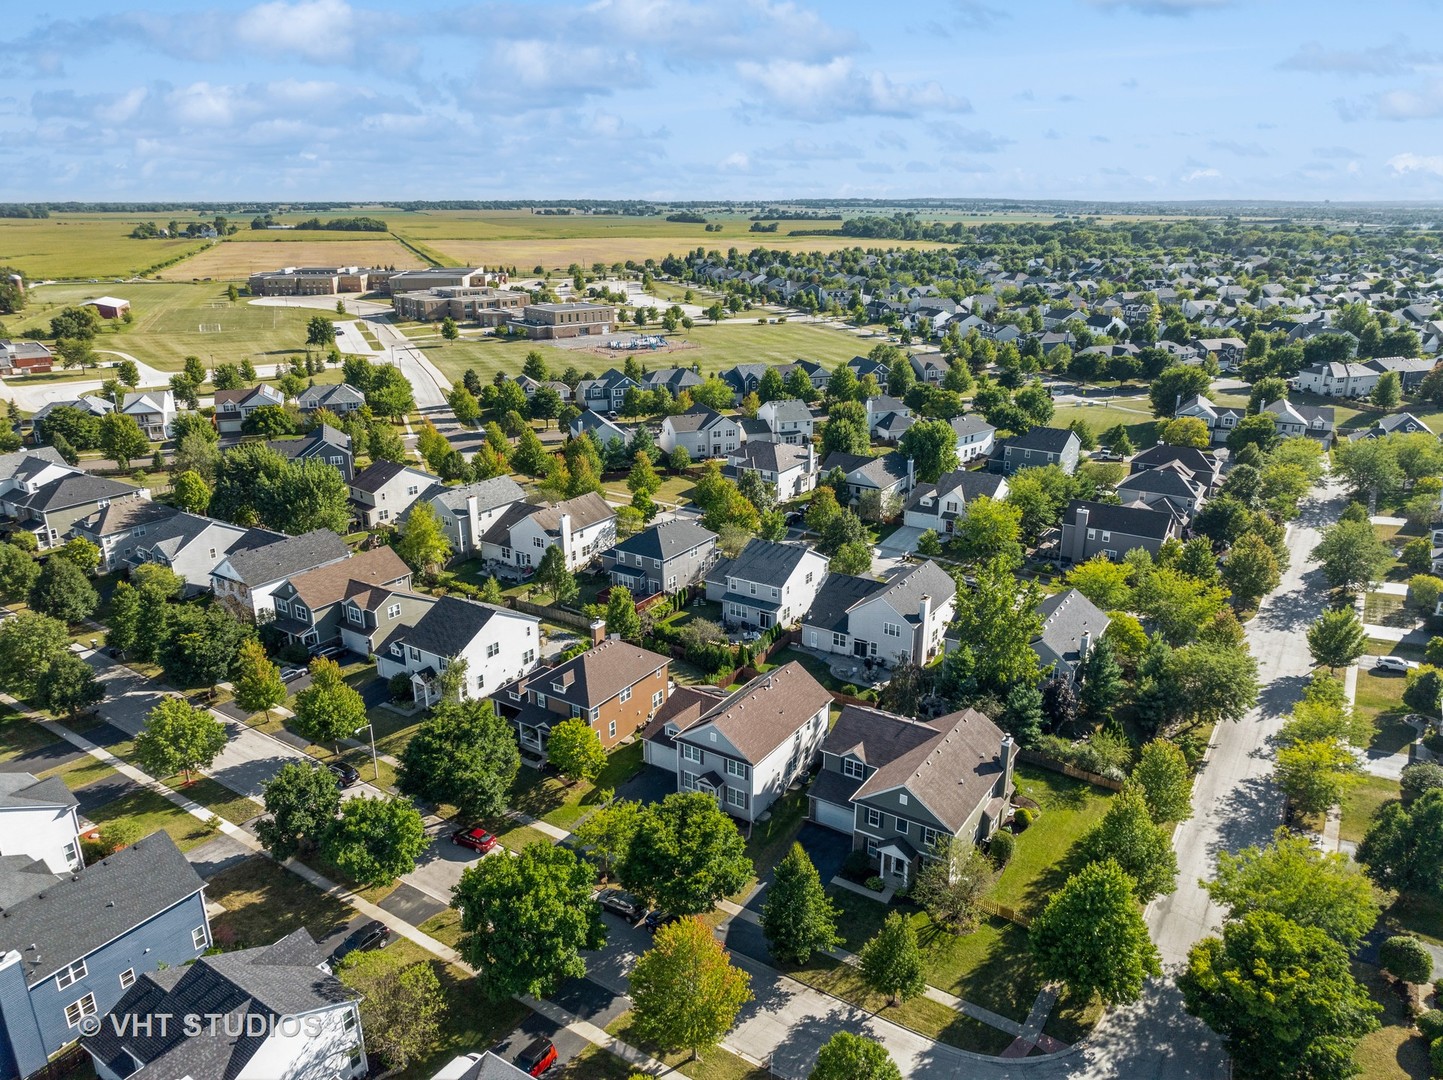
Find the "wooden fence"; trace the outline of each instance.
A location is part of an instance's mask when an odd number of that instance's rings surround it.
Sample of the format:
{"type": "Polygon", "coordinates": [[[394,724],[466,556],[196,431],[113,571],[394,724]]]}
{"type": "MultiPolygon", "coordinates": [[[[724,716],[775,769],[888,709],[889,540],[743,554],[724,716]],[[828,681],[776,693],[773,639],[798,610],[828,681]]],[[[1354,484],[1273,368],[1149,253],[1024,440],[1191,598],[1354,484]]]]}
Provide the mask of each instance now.
{"type": "Polygon", "coordinates": [[[1121,781],[1084,770],[1050,756],[1025,748],[1020,748],[1017,753],[1017,760],[1031,764],[1114,791],[1120,791],[1124,785],[1121,781]]]}
{"type": "Polygon", "coordinates": [[[515,610],[534,615],[545,620],[559,623],[588,631],[593,621],[582,613],[560,607],[539,605],[522,600],[517,597],[507,597],[507,605],[515,610]]]}
{"type": "Polygon", "coordinates": [[[1030,919],[1014,908],[985,899],[979,899],[977,903],[979,909],[987,913],[1026,928],[1030,925],[1030,919]]]}

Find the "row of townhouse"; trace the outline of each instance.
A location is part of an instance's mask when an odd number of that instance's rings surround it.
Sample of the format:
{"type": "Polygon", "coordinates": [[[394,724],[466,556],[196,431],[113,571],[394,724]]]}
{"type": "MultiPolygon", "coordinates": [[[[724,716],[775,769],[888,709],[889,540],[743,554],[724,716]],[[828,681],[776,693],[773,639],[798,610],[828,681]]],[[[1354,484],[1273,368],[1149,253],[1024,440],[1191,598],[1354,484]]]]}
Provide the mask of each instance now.
{"type": "Polygon", "coordinates": [[[1323,396],[1355,398],[1366,396],[1372,392],[1383,375],[1391,372],[1399,375],[1403,392],[1408,393],[1415,391],[1435,364],[1434,358],[1407,358],[1394,356],[1357,361],[1321,363],[1302,369],[1293,381],[1297,388],[1323,396]]]}
{"type": "MultiPolygon", "coordinates": [[[[1318,440],[1327,449],[1335,437],[1335,414],[1332,406],[1314,406],[1281,399],[1263,405],[1261,413],[1272,417],[1279,436],[1283,438],[1304,436],[1318,440]]],[[[1247,415],[1243,407],[1218,405],[1202,395],[1195,395],[1179,403],[1175,411],[1176,417],[1193,417],[1207,424],[1213,443],[1223,443],[1247,415]]]]}

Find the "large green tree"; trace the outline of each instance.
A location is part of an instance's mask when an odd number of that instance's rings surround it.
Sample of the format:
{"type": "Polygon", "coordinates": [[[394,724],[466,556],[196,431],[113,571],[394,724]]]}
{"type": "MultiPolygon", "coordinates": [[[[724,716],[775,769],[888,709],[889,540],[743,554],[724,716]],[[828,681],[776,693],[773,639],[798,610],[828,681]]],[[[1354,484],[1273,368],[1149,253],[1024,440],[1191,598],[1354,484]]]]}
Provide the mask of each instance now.
{"type": "MultiPolygon", "coordinates": [[[[156,657],[173,684],[185,687],[209,687],[230,677],[234,671],[240,647],[255,634],[253,626],[242,623],[223,606],[215,605],[205,608],[188,605],[177,605],[168,607],[164,625],[165,638],[159,645],[156,657]]],[[[146,598],[147,590],[142,589],[142,601],[146,598]]]]}
{"type": "Polygon", "coordinates": [[[144,729],[137,735],[134,745],[137,758],[150,774],[161,779],[183,772],[188,785],[193,770],[208,768],[226,745],[227,737],[224,725],[206,710],[192,706],[180,697],[164,697],[149,711],[144,729]]]}
{"type": "Polygon", "coordinates": [[[355,882],[367,886],[385,885],[414,870],[417,859],[429,843],[422,816],[408,800],[401,798],[372,798],[360,796],[344,800],[338,816],[322,834],[320,848],[322,856],[355,882]]]}
{"type": "Polygon", "coordinates": [[[131,461],[150,453],[150,443],[132,416],[118,412],[110,412],[100,419],[98,447],[103,455],[115,461],[119,469],[124,470],[129,468],[131,461]]]}
{"type": "Polygon", "coordinates": [[[846,1031],[838,1031],[822,1046],[808,1080],[902,1080],[902,1074],[884,1047],[873,1039],[846,1031]]]}
{"type": "Polygon", "coordinates": [[[1315,740],[1297,742],[1278,748],[1274,773],[1274,780],[1297,810],[1306,815],[1322,814],[1340,801],[1345,791],[1359,780],[1360,767],[1354,754],[1337,738],[1329,737],[1315,740]]]}
{"type": "Polygon", "coordinates": [[[794,844],[778,865],[762,911],[761,924],[773,956],[786,963],[805,964],[814,952],[827,951],[841,942],[836,930],[837,910],[825,891],[815,866],[799,842],[794,844]]]}
{"type": "Polygon", "coordinates": [[[17,616],[0,621],[0,688],[22,698],[29,698],[35,693],[38,681],[48,667],[69,649],[70,637],[66,624],[50,617],[33,612],[23,612],[17,616]]]}
{"type": "Polygon", "coordinates": [[[1370,878],[1382,888],[1422,892],[1443,898],[1443,789],[1431,789],[1407,805],[1397,802],[1385,803],[1375,814],[1357,850],[1357,859],[1365,868],[1370,878]]]}
{"type": "Polygon", "coordinates": [[[104,700],[105,690],[96,678],[94,670],[84,659],[68,651],[57,654],[36,679],[35,702],[55,715],[72,718],[104,700]]]}
{"type": "Polygon", "coordinates": [[[745,842],[735,825],[710,796],[700,792],[678,792],[643,810],[620,873],[622,884],[638,896],[654,902],[658,908],[675,915],[703,914],[711,910],[718,900],[740,890],[752,873],[752,863],[745,853],[745,842]]]}
{"type": "Polygon", "coordinates": [[[263,801],[268,815],[256,824],[256,833],[265,847],[276,859],[283,860],[302,851],[314,850],[335,819],[340,807],[341,796],[335,775],[331,771],[312,761],[285,763],[272,779],[262,784],[263,801]]]}
{"type": "Polygon", "coordinates": [[[671,1051],[689,1050],[693,1061],[700,1059],[701,1051],[715,1046],[732,1027],[742,1006],[752,998],[749,975],[731,964],[727,954],[707,924],[693,916],[658,929],[653,946],[638,959],[628,979],[635,1017],[634,1029],[641,1040],[671,1051]]]}
{"type": "Polygon", "coordinates": [[[1352,604],[1342,607],[1325,610],[1307,629],[1307,641],[1314,662],[1334,670],[1351,665],[1367,648],[1368,637],[1352,604]]]}
{"type": "Polygon", "coordinates": [[[871,990],[886,995],[893,1006],[922,993],[926,987],[923,960],[914,926],[910,920],[894,910],[886,918],[879,932],[864,944],[859,956],[862,979],[871,990]]]}
{"type": "Polygon", "coordinates": [[[1018,682],[1035,682],[1040,674],[1037,655],[1030,644],[1041,632],[1041,618],[1037,611],[1043,595],[1034,583],[1019,580],[1006,562],[995,558],[978,569],[975,586],[959,590],[954,628],[962,646],[948,655],[944,664],[944,678],[955,695],[962,697],[975,690],[1004,696],[1018,682]]]}
{"type": "Polygon", "coordinates": [[[89,617],[98,606],[99,597],[86,574],[70,560],[52,555],[45,563],[29,594],[29,602],[32,609],[68,623],[77,623],[89,617]]]}
{"type": "Polygon", "coordinates": [[[550,730],[546,747],[548,760],[564,778],[571,782],[595,780],[606,766],[607,756],[598,732],[583,718],[565,719],[550,730]]]}
{"type": "Polygon", "coordinates": [[[1193,781],[1191,771],[1182,752],[1175,744],[1163,739],[1154,739],[1143,746],[1129,779],[1131,786],[1136,787],[1145,802],[1152,820],[1159,825],[1185,820],[1191,816],[1191,796],[1193,781]]]}
{"type": "Polygon", "coordinates": [[[339,740],[352,736],[367,724],[366,707],[361,695],[346,682],[338,665],[332,659],[316,658],[310,665],[312,683],[297,694],[294,701],[295,722],[299,731],[314,742],[335,744],[339,754],[339,740]]]}
{"type": "Polygon", "coordinates": [[[415,1061],[429,1057],[439,1046],[443,1021],[447,1013],[447,1002],[434,968],[440,966],[425,960],[407,963],[397,950],[353,952],[344,959],[336,973],[341,981],[361,994],[361,1020],[368,1052],[379,1056],[391,1072],[403,1071],[415,1061]]]}
{"type": "Polygon", "coordinates": [[[1159,895],[1175,890],[1178,867],[1169,832],[1165,827],[1154,823],[1142,794],[1135,787],[1127,787],[1111,801],[1104,816],[1079,842],[1080,856],[1091,863],[1111,859],[1132,879],[1136,899],[1144,905],[1159,895]]]}
{"type": "Polygon", "coordinates": [[[520,754],[511,725],[498,715],[489,700],[468,700],[440,702],[402,751],[398,782],[401,791],[426,803],[454,805],[467,821],[499,817],[505,810],[512,783],[520,767],[520,754]]]}
{"type": "Polygon", "coordinates": [[[1376,535],[1371,524],[1366,519],[1361,521],[1342,521],[1323,530],[1322,538],[1312,551],[1311,558],[1321,564],[1324,576],[1330,586],[1356,592],[1367,588],[1374,582],[1380,580],[1393,560],[1391,551],[1376,535]]]}
{"type": "Polygon", "coordinates": [[[233,687],[236,704],[249,713],[265,711],[268,718],[272,708],[284,704],[288,696],[285,684],[281,677],[280,670],[267,656],[264,648],[256,638],[248,638],[239,649],[234,667],[233,687]]]}
{"type": "Polygon", "coordinates": [[[899,449],[906,457],[913,460],[918,481],[924,483],[934,483],[942,474],[956,469],[958,464],[957,435],[950,423],[944,420],[920,420],[907,429],[899,441],[899,449]]]}
{"type": "Polygon", "coordinates": [[[452,554],[452,546],[432,503],[427,499],[421,499],[413,505],[394,542],[395,552],[416,572],[433,571],[445,564],[452,554]]]}

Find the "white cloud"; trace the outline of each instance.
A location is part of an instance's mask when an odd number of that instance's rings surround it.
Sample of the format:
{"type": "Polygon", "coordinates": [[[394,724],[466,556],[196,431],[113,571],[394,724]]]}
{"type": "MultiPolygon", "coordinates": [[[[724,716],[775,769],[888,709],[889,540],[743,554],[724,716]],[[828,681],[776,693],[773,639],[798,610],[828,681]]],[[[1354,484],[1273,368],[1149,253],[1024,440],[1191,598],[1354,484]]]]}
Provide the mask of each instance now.
{"type": "Polygon", "coordinates": [[[1405,152],[1388,159],[1387,164],[1394,174],[1400,176],[1416,173],[1425,173],[1443,178],[1443,155],[1421,155],[1410,152],[1405,152]]]}
{"type": "Polygon", "coordinates": [[[1375,102],[1378,113],[1382,118],[1395,120],[1430,119],[1443,116],[1443,80],[1438,80],[1420,89],[1401,89],[1385,92],[1376,97],[1375,102]]]}
{"type": "Polygon", "coordinates": [[[751,90],[765,96],[767,111],[809,121],[826,121],[861,115],[912,117],[931,112],[970,113],[971,103],[946,91],[936,81],[910,84],[895,82],[882,71],[860,71],[850,57],[836,57],[824,64],[789,60],[775,60],[765,63],[745,61],[736,64],[739,75],[751,90]]]}
{"type": "Polygon", "coordinates": [[[1362,76],[1392,75],[1439,62],[1441,55],[1420,52],[1410,49],[1404,39],[1400,38],[1385,44],[1366,48],[1329,50],[1316,41],[1309,42],[1300,47],[1296,53],[1276,65],[1282,69],[1341,75],[1362,76]]]}
{"type": "Polygon", "coordinates": [[[258,47],[298,54],[314,60],[348,60],[353,50],[357,16],[345,0],[272,0],[243,12],[235,22],[234,35],[239,41],[258,47]]]}
{"type": "Polygon", "coordinates": [[[1184,183],[1192,183],[1198,180],[1218,178],[1222,175],[1219,170],[1215,168],[1195,168],[1181,175],[1180,180],[1184,183]]]}
{"type": "Polygon", "coordinates": [[[1218,10],[1232,6],[1233,0],[1090,0],[1095,6],[1108,9],[1127,8],[1147,15],[1185,16],[1200,12],[1218,10]]]}

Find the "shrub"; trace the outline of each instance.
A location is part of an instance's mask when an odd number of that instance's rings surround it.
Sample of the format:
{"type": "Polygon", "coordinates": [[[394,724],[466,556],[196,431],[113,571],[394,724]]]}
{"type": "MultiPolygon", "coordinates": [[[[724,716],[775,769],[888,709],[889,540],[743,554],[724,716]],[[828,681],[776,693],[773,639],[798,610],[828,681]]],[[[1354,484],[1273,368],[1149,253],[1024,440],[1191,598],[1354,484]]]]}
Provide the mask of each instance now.
{"type": "Polygon", "coordinates": [[[1433,1040],[1430,1049],[1430,1059],[1433,1077],[1443,1077],[1443,1036],[1433,1040]]]}
{"type": "Polygon", "coordinates": [[[1012,834],[1002,831],[997,831],[989,842],[988,853],[995,866],[1000,869],[1009,862],[1013,854],[1015,846],[1015,839],[1012,834]]]}
{"type": "Polygon", "coordinates": [[[1024,807],[1019,807],[1014,810],[1013,818],[1014,828],[1015,832],[1020,832],[1024,831],[1032,824],[1035,815],[1031,809],[1024,807]]]}
{"type": "Polygon", "coordinates": [[[1429,664],[1435,666],[1443,666],[1443,636],[1432,636],[1425,647],[1425,661],[1429,664]]]}
{"type": "Polygon", "coordinates": [[[1415,762],[1405,767],[1402,771],[1400,781],[1401,791],[1404,801],[1412,801],[1431,789],[1443,787],[1443,766],[1435,762],[1415,762]]]}
{"type": "Polygon", "coordinates": [[[1431,732],[1422,740],[1424,747],[1436,755],[1443,755],[1443,734],[1436,732],[1431,732]]]}
{"type": "Polygon", "coordinates": [[[1415,1022],[1424,1039],[1430,1043],[1439,1038],[1443,1038],[1443,1011],[1433,1009],[1421,1014],[1415,1022]]]}
{"type": "Polygon", "coordinates": [[[854,697],[858,696],[858,686],[849,683],[842,686],[840,692],[847,696],[854,697]]]}
{"type": "Polygon", "coordinates": [[[867,889],[876,892],[881,892],[885,889],[885,884],[882,878],[874,875],[868,878],[864,884],[867,889]]]}
{"type": "Polygon", "coordinates": [[[410,675],[403,673],[398,673],[388,680],[388,691],[391,702],[401,703],[413,700],[413,690],[410,675]]]}
{"type": "Polygon", "coordinates": [[[861,881],[865,880],[873,874],[870,862],[865,850],[857,849],[848,853],[842,864],[842,873],[848,878],[861,881]]]}
{"type": "Polygon", "coordinates": [[[1405,982],[1417,984],[1427,982],[1432,970],[1432,956],[1420,940],[1410,935],[1396,935],[1384,940],[1379,951],[1379,965],[1388,973],[1405,982]]]}

